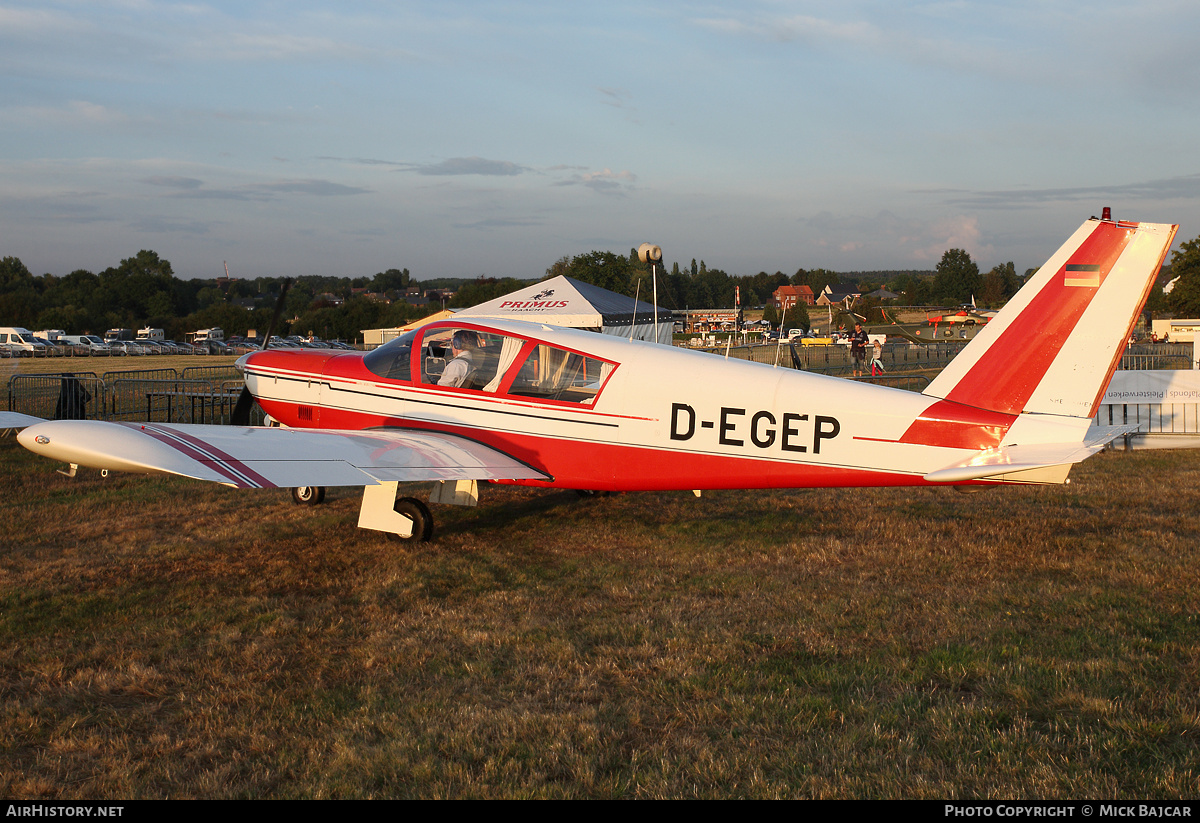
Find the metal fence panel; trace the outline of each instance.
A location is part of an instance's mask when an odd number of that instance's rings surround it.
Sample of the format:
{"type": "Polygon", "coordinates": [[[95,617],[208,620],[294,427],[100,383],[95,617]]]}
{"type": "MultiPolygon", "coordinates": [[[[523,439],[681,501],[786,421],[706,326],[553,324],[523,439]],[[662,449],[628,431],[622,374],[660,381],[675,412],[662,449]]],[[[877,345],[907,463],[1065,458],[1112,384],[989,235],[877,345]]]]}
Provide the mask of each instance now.
{"type": "Polygon", "coordinates": [[[139,369],[105,372],[102,376],[105,381],[110,383],[119,379],[175,380],[179,378],[178,372],[172,368],[148,368],[146,369],[139,369]]]}
{"type": "MultiPolygon", "coordinates": [[[[719,356],[770,364],[791,368],[799,367],[805,370],[826,374],[851,374],[854,365],[849,347],[844,345],[803,346],[799,344],[783,342],[778,345],[774,343],[752,346],[732,346],[727,349],[720,347],[701,350],[719,356]]],[[[888,371],[940,369],[950,362],[966,345],[965,341],[944,341],[927,345],[889,344],[883,347],[881,359],[888,371]]],[[[865,365],[869,364],[871,353],[868,349],[865,365]]]]}
{"type": "Polygon", "coordinates": [[[916,374],[886,374],[874,376],[865,376],[855,379],[859,382],[864,382],[921,393],[931,382],[927,376],[916,374]]]}
{"type": "Polygon", "coordinates": [[[8,382],[7,402],[9,410],[47,419],[106,419],[106,383],[93,372],[74,373],[31,375],[13,375],[8,382]]]}
{"type": "Polygon", "coordinates": [[[110,388],[110,419],[141,420],[160,422],[222,424],[228,423],[241,388],[231,391],[218,384],[203,380],[191,380],[117,379],[110,388]]]}
{"type": "Polygon", "coordinates": [[[1173,354],[1168,352],[1158,353],[1146,353],[1128,352],[1122,355],[1119,368],[1123,370],[1185,370],[1191,368],[1191,355],[1173,354]]]}
{"type": "Polygon", "coordinates": [[[182,376],[185,379],[207,380],[216,383],[231,380],[242,380],[241,375],[233,365],[223,365],[221,366],[188,366],[183,369],[182,376]]]}

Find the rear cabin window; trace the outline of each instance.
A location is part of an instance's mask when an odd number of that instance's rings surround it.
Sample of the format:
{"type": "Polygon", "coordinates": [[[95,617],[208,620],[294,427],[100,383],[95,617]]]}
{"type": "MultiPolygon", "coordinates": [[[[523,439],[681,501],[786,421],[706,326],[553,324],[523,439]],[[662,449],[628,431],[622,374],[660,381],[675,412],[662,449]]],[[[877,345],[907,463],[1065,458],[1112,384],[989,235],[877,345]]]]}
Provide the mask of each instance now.
{"type": "Polygon", "coordinates": [[[545,344],[540,344],[533,347],[519,369],[509,390],[509,394],[516,396],[575,403],[590,404],[594,402],[597,395],[614,368],[610,363],[545,344]]]}

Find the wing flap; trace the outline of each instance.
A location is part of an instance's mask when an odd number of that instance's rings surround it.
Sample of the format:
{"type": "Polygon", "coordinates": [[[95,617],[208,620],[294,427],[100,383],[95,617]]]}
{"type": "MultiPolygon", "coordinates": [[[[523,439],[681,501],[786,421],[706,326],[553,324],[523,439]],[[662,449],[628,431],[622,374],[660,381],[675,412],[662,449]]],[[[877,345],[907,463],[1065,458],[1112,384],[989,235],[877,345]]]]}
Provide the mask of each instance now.
{"type": "Polygon", "coordinates": [[[375,485],[382,482],[457,479],[550,479],[548,475],[496,449],[456,435],[440,432],[390,429],[355,431],[63,420],[41,422],[23,429],[17,440],[32,451],[57,460],[102,469],[143,473],[168,473],[244,488],[311,486],[375,485]]]}

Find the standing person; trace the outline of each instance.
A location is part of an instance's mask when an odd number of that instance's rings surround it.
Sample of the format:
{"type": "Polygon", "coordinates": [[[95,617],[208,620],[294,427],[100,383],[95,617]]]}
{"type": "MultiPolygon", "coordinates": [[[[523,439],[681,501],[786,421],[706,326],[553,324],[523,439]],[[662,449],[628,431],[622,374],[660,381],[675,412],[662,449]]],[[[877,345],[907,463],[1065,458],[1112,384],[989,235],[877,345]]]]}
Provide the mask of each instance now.
{"type": "Polygon", "coordinates": [[[862,376],[863,368],[866,352],[866,347],[869,341],[867,333],[863,329],[861,323],[855,322],[854,331],[850,338],[851,344],[851,352],[854,364],[854,377],[858,377],[862,376]]]}
{"type": "Polygon", "coordinates": [[[871,372],[872,376],[881,375],[885,372],[881,359],[882,353],[882,343],[878,339],[872,342],[873,357],[871,364],[871,372]]]}

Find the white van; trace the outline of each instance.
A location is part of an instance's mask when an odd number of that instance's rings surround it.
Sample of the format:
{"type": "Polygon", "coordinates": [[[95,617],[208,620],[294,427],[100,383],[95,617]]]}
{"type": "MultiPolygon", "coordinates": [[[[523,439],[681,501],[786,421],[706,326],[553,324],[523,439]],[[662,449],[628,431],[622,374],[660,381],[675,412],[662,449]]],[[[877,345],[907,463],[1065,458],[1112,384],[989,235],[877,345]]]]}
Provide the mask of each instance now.
{"type": "Polygon", "coordinates": [[[95,335],[64,335],[59,338],[59,342],[66,343],[70,345],[81,347],[88,350],[91,355],[107,355],[111,354],[110,348],[102,339],[95,335]]]}
{"type": "Polygon", "coordinates": [[[0,327],[0,348],[6,349],[13,356],[31,356],[42,352],[44,346],[36,341],[33,333],[22,327],[0,327]]]}

